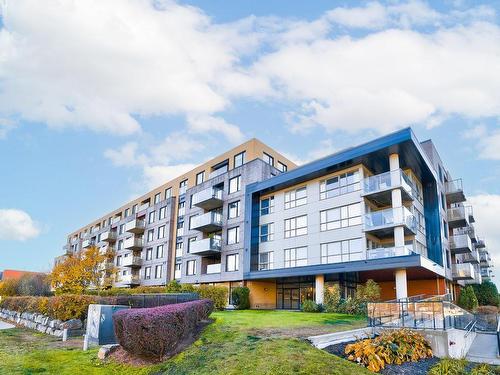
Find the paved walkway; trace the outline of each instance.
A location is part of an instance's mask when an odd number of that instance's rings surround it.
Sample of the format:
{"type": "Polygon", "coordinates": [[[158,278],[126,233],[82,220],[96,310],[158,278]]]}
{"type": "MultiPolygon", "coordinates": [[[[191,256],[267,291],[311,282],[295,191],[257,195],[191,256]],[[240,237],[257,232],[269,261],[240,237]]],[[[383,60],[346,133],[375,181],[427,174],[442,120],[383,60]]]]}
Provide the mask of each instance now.
{"type": "Polygon", "coordinates": [[[1,321],[0,322],[0,330],[8,329],[13,328],[15,328],[15,326],[9,323],[8,323],[1,321]]]}
{"type": "Polygon", "coordinates": [[[467,354],[466,359],[473,362],[482,363],[486,363],[494,365],[500,365],[500,359],[498,356],[498,350],[497,337],[495,334],[491,334],[477,333],[476,337],[469,350],[467,354]]]}

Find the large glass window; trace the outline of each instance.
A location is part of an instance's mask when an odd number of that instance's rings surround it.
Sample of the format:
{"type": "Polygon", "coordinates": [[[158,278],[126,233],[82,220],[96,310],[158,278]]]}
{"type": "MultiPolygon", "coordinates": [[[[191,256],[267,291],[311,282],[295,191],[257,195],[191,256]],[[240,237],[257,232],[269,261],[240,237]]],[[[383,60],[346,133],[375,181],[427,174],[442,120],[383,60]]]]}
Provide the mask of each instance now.
{"type": "Polygon", "coordinates": [[[176,249],[175,256],[178,257],[182,257],[183,253],[183,242],[177,242],[176,245],[176,249]]]}
{"type": "Polygon", "coordinates": [[[284,267],[286,268],[303,266],[307,266],[307,247],[298,247],[296,248],[284,249],[284,267]]]}
{"type": "Polygon", "coordinates": [[[161,193],[157,193],[156,195],[155,193],[154,200],[154,204],[156,204],[160,202],[161,197],[161,193]]]}
{"type": "Polygon", "coordinates": [[[227,230],[227,245],[239,243],[239,227],[235,227],[227,230]]]}
{"type": "Polygon", "coordinates": [[[277,169],[278,169],[282,172],[287,172],[288,167],[287,166],[287,165],[279,161],[277,163],[277,169]]]}
{"type": "Polygon", "coordinates": [[[172,188],[170,187],[166,189],[165,190],[165,199],[169,199],[172,195],[172,188]]]}
{"type": "Polygon", "coordinates": [[[363,259],[363,242],[361,238],[356,239],[334,242],[321,244],[321,264],[333,263],[337,263],[359,260],[363,259]]]}
{"type": "Polygon", "coordinates": [[[165,225],[158,227],[157,239],[163,239],[165,236],[165,225]]]}
{"type": "Polygon", "coordinates": [[[155,211],[151,211],[149,214],[148,218],[148,222],[149,224],[154,223],[155,217],[155,211]]]}
{"type": "Polygon", "coordinates": [[[229,180],[229,194],[239,191],[241,186],[241,176],[237,176],[232,178],[229,180]]]}
{"type": "Polygon", "coordinates": [[[246,152],[244,151],[234,156],[234,168],[238,167],[244,164],[245,162],[246,156],[246,152]]]}
{"type": "Polygon", "coordinates": [[[187,252],[190,253],[191,251],[191,247],[194,242],[196,242],[197,238],[198,237],[192,237],[188,239],[188,247],[187,252]]]}
{"type": "Polygon", "coordinates": [[[307,234],[307,214],[302,216],[296,217],[288,219],[285,219],[285,226],[284,237],[286,238],[298,236],[307,234]]]}
{"type": "Polygon", "coordinates": [[[151,248],[147,248],[146,253],[146,260],[152,260],[153,256],[153,249],[151,248]]]}
{"type": "Polygon", "coordinates": [[[190,260],[186,262],[186,275],[188,276],[195,275],[196,273],[196,260],[190,260]]]}
{"type": "Polygon", "coordinates": [[[199,173],[196,176],[196,185],[202,184],[204,182],[205,172],[203,171],[199,173]]]}
{"type": "Polygon", "coordinates": [[[184,233],[184,222],[179,222],[177,225],[177,234],[176,232],[177,237],[179,237],[183,235],[184,233]]]}
{"type": "Polygon", "coordinates": [[[271,196],[261,200],[260,205],[260,210],[261,216],[269,214],[274,212],[274,196],[271,196]]]}
{"type": "Polygon", "coordinates": [[[231,254],[226,256],[226,271],[229,272],[237,271],[239,268],[239,254],[231,254]]]}
{"type": "Polygon", "coordinates": [[[269,224],[264,224],[260,226],[260,242],[266,242],[273,241],[274,239],[274,223],[267,223],[269,224]]]}
{"type": "Polygon", "coordinates": [[[264,152],[263,154],[263,158],[264,162],[268,163],[269,165],[274,166],[274,158],[270,155],[264,152]]]}
{"type": "Polygon", "coordinates": [[[149,242],[153,241],[154,237],[154,230],[152,229],[150,230],[148,230],[147,235],[147,241],[149,242]]]}
{"type": "Polygon", "coordinates": [[[360,190],[360,177],[358,171],[354,171],[334,176],[320,182],[320,199],[325,199],[337,196],[348,193],[354,191],[360,190]]]}
{"type": "Polygon", "coordinates": [[[240,201],[236,201],[228,204],[228,218],[230,219],[234,218],[239,217],[240,213],[240,201]]]}
{"type": "Polygon", "coordinates": [[[158,259],[163,257],[164,253],[164,247],[163,245],[159,245],[158,247],[157,245],[156,252],[156,258],[158,259]]]}
{"type": "Polygon", "coordinates": [[[178,216],[184,216],[185,214],[185,202],[179,202],[178,207],[178,216]]]}
{"type": "Polygon", "coordinates": [[[158,219],[161,220],[163,220],[166,216],[166,207],[164,206],[165,207],[161,207],[159,211],[159,215],[158,219]]]}
{"type": "Polygon", "coordinates": [[[149,266],[147,267],[145,267],[144,276],[144,278],[148,280],[149,279],[151,279],[151,267],[149,266]]]}
{"type": "Polygon", "coordinates": [[[156,265],[155,268],[155,278],[157,278],[158,279],[162,277],[162,273],[163,267],[162,265],[156,265]]]}
{"type": "Polygon", "coordinates": [[[180,279],[181,277],[181,263],[176,263],[175,265],[174,278],[176,279],[180,279]]]}
{"type": "Polygon", "coordinates": [[[298,189],[286,192],[285,195],[285,209],[287,209],[299,206],[304,205],[307,203],[307,190],[305,186],[298,189]]]}
{"type": "Polygon", "coordinates": [[[338,207],[320,212],[320,230],[324,231],[342,228],[361,224],[361,208],[360,203],[356,203],[346,206],[338,207]]]}
{"type": "Polygon", "coordinates": [[[259,254],[259,270],[269,270],[274,268],[274,254],[273,250],[268,252],[259,254]]]}

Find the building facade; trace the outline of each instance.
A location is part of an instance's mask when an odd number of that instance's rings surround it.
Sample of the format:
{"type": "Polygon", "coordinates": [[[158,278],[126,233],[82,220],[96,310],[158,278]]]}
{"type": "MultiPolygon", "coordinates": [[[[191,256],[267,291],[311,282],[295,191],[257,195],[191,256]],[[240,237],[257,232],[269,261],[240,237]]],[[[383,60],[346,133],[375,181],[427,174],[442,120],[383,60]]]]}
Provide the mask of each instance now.
{"type": "Polygon", "coordinates": [[[252,140],[205,164],[128,205],[129,216],[124,208],[69,236],[66,250],[77,251],[95,243],[105,251],[112,246],[115,253],[114,262],[118,269],[117,286],[161,285],[173,279],[186,283],[216,283],[230,288],[241,285],[249,286],[252,308],[298,309],[305,298],[322,302],[324,287],[338,283],[344,296],[353,295],[358,284],[372,278],[382,286],[382,298],[386,300],[424,294],[428,295],[457,294],[461,286],[491,277],[491,259],[483,241],[475,235],[473,210],[467,203],[461,180],[454,180],[444,166],[432,141],[419,142],[409,128],[298,167],[257,140],[252,140]],[[164,191],[165,195],[157,199],[157,194],[164,191]]]}

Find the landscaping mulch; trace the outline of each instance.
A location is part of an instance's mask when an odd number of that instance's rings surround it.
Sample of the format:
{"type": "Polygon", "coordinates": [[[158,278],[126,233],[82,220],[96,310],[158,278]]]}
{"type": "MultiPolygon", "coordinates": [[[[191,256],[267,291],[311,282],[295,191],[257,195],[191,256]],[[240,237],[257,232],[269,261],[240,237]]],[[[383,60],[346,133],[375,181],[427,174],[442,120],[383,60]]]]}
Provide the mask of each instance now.
{"type": "MultiPolygon", "coordinates": [[[[383,375],[426,375],[430,369],[432,367],[439,362],[439,358],[434,357],[432,358],[425,359],[415,362],[407,362],[401,365],[388,365],[382,370],[379,373],[383,375]]],[[[329,346],[323,349],[331,354],[333,354],[342,358],[347,359],[347,357],[345,354],[345,347],[349,344],[353,343],[356,341],[352,341],[329,346]]]]}

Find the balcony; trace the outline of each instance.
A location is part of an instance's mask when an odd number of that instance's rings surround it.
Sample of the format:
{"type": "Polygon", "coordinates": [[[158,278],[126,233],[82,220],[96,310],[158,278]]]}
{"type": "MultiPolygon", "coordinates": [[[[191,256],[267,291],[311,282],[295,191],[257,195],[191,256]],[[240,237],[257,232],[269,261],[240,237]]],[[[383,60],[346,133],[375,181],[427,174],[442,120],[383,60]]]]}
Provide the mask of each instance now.
{"type": "Polygon", "coordinates": [[[458,207],[449,208],[447,212],[448,224],[449,228],[453,229],[463,227],[467,227],[469,226],[468,217],[466,214],[465,208],[462,206],[458,207]]]}
{"type": "Polygon", "coordinates": [[[453,264],[452,267],[452,276],[454,280],[473,280],[475,277],[474,269],[472,264],[468,263],[463,263],[459,264],[453,264]]]}
{"type": "Polygon", "coordinates": [[[465,195],[463,189],[462,182],[461,178],[456,180],[450,181],[445,183],[444,187],[446,196],[446,200],[448,204],[458,203],[463,202],[466,200],[465,195]]]}
{"type": "Polygon", "coordinates": [[[476,248],[479,249],[485,248],[485,244],[484,240],[478,239],[477,240],[477,241],[475,245],[476,248]]]}
{"type": "Polygon", "coordinates": [[[491,280],[491,270],[487,268],[481,268],[481,276],[483,280],[491,280]]]}
{"type": "Polygon", "coordinates": [[[123,258],[123,263],[121,264],[125,267],[140,268],[142,265],[142,258],[138,256],[129,256],[123,258]]]}
{"type": "Polygon", "coordinates": [[[120,278],[120,283],[121,283],[125,285],[131,285],[129,286],[135,285],[139,285],[140,283],[140,279],[139,275],[130,274],[128,275],[122,275],[120,278]]]}
{"type": "Polygon", "coordinates": [[[94,244],[94,240],[90,239],[87,239],[82,242],[82,248],[84,249],[92,247],[94,244]]]}
{"type": "Polygon", "coordinates": [[[453,235],[449,237],[449,240],[450,250],[452,254],[459,254],[470,253],[473,251],[473,247],[472,242],[468,234],[461,234],[457,235],[453,235]]]}
{"type": "Polygon", "coordinates": [[[101,235],[101,241],[106,241],[104,242],[112,243],[116,241],[117,237],[117,233],[114,231],[106,231],[108,232],[103,232],[101,235]]]}
{"type": "Polygon", "coordinates": [[[215,212],[208,212],[208,213],[201,215],[196,216],[191,219],[191,229],[198,230],[207,233],[214,232],[222,229],[222,214],[215,212]]]}
{"type": "Polygon", "coordinates": [[[479,255],[477,251],[475,250],[470,253],[462,254],[461,257],[462,263],[468,263],[475,264],[479,264],[479,255]]]}
{"type": "Polygon", "coordinates": [[[203,256],[204,255],[210,255],[219,254],[221,251],[221,242],[222,242],[220,238],[209,238],[191,242],[189,245],[189,254],[199,255],[203,256]]]}
{"type": "Polygon", "coordinates": [[[145,229],[145,224],[144,220],[136,219],[133,220],[125,224],[125,231],[127,232],[136,234],[143,233],[145,229]]]}
{"type": "Polygon", "coordinates": [[[192,205],[203,209],[208,211],[213,209],[222,207],[223,203],[223,190],[221,189],[212,187],[203,190],[193,194],[191,200],[192,198],[192,205]]]}
{"type": "Polygon", "coordinates": [[[363,191],[362,195],[368,198],[379,206],[379,207],[391,205],[392,199],[392,190],[398,188],[401,190],[403,202],[412,202],[414,198],[412,185],[410,180],[402,170],[398,169],[393,171],[386,172],[378,175],[368,177],[363,180],[363,191]]]}
{"type": "Polygon", "coordinates": [[[141,250],[143,247],[143,240],[144,239],[133,236],[126,239],[125,239],[124,243],[124,247],[125,249],[134,250],[141,250]]]}
{"type": "Polygon", "coordinates": [[[364,231],[372,234],[380,238],[390,237],[394,235],[393,227],[404,226],[405,235],[415,235],[417,231],[417,224],[414,215],[405,207],[398,207],[396,208],[391,208],[364,214],[364,231]]]}
{"type": "Polygon", "coordinates": [[[383,248],[367,249],[366,254],[366,259],[368,260],[388,258],[402,256],[406,256],[414,254],[412,246],[404,246],[402,247],[389,247],[383,248]]]}
{"type": "Polygon", "coordinates": [[[215,177],[219,176],[227,172],[228,172],[228,166],[226,165],[221,167],[217,169],[216,169],[209,174],[209,179],[211,179],[215,177]]]}
{"type": "Polygon", "coordinates": [[[466,206],[466,210],[468,215],[469,222],[471,223],[475,223],[475,219],[473,211],[473,207],[471,206],[466,206]]]}
{"type": "Polygon", "coordinates": [[[211,264],[207,265],[207,269],[206,274],[216,274],[221,272],[221,265],[220,263],[218,264],[211,264]]]}
{"type": "Polygon", "coordinates": [[[488,251],[487,251],[484,250],[479,252],[480,262],[481,266],[484,267],[489,267],[491,261],[491,257],[488,251]]]}

